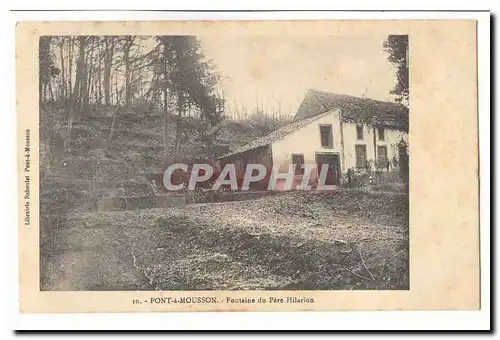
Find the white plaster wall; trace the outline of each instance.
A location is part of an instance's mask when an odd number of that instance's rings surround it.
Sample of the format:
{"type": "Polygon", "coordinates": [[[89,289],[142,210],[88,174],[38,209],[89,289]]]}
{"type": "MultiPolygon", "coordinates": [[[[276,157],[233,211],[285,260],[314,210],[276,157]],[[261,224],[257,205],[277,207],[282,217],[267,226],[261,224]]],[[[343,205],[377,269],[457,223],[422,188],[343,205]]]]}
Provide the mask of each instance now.
{"type": "Polygon", "coordinates": [[[303,154],[305,163],[316,164],[315,156],[317,152],[326,152],[337,153],[340,155],[341,171],[344,175],[350,167],[356,169],[356,164],[355,145],[366,145],[367,155],[367,160],[375,161],[374,132],[376,136],[376,145],[383,145],[387,146],[388,159],[392,160],[394,156],[398,159],[399,154],[397,145],[401,139],[408,143],[408,134],[404,132],[392,129],[385,129],[385,141],[378,141],[378,129],[374,130],[373,125],[363,124],[363,130],[364,134],[362,140],[357,140],[356,123],[342,123],[342,130],[344,141],[343,151],[342,149],[340,111],[337,108],[329,113],[272,144],[272,152],[273,164],[280,164],[282,167],[282,171],[286,171],[287,167],[291,162],[292,154],[303,154]],[[333,148],[323,148],[321,144],[319,128],[320,124],[331,124],[333,136],[333,148]]]}
{"type": "Polygon", "coordinates": [[[342,170],[343,173],[347,172],[348,169],[352,168],[356,169],[356,162],[355,145],[365,145],[367,153],[367,160],[371,160],[374,159],[373,134],[373,126],[365,124],[361,124],[359,125],[363,125],[363,140],[357,140],[357,134],[356,127],[358,124],[352,123],[343,123],[344,139],[344,166],[342,170]]]}
{"type": "Polygon", "coordinates": [[[273,164],[281,164],[284,170],[291,162],[292,154],[304,154],[304,163],[316,164],[315,156],[316,152],[332,152],[341,153],[341,144],[340,125],[339,110],[335,109],[324,116],[301,128],[282,139],[277,141],[272,144],[272,150],[273,164]],[[325,148],[321,146],[320,129],[320,124],[332,124],[333,148],[325,148]]]}
{"type": "Polygon", "coordinates": [[[394,157],[399,160],[399,154],[398,145],[402,138],[408,144],[408,134],[404,132],[396,130],[390,129],[385,129],[385,141],[379,141],[377,137],[377,145],[387,145],[387,152],[389,161],[391,161],[394,157]]]}
{"type": "Polygon", "coordinates": [[[345,167],[343,168],[343,172],[350,168],[356,168],[356,164],[355,145],[366,145],[367,151],[367,159],[369,160],[376,161],[376,152],[374,144],[374,133],[376,137],[376,146],[387,146],[387,156],[390,162],[394,157],[399,160],[399,155],[398,144],[402,138],[408,144],[408,133],[397,130],[385,128],[385,141],[380,141],[378,137],[378,129],[374,129],[372,125],[363,124],[364,130],[364,136],[363,140],[358,140],[357,137],[356,126],[359,124],[351,123],[343,123],[344,139],[344,151],[345,167]]]}
{"type": "Polygon", "coordinates": [[[392,160],[395,156],[399,161],[399,155],[398,144],[402,138],[408,144],[408,133],[397,130],[385,128],[385,141],[380,141],[378,137],[378,129],[374,129],[372,125],[363,124],[364,132],[363,140],[358,140],[357,137],[356,126],[359,124],[351,123],[343,123],[344,139],[344,151],[345,167],[342,171],[347,171],[347,169],[356,167],[355,145],[366,145],[367,151],[367,159],[375,161],[376,160],[374,142],[374,133],[376,137],[376,146],[387,146],[387,155],[389,160],[392,160]]]}

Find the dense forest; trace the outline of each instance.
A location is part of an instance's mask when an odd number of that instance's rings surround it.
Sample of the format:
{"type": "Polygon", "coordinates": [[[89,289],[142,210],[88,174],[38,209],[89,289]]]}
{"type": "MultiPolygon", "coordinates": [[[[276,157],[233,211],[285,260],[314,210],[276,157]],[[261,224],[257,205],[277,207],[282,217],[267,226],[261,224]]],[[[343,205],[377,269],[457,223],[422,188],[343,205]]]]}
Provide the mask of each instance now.
{"type": "Polygon", "coordinates": [[[121,189],[128,195],[157,195],[154,185],[162,187],[158,177],[167,164],[180,161],[190,163],[201,160],[212,162],[218,157],[272,131],[289,122],[290,117],[275,110],[269,113],[261,102],[250,108],[234,102],[232,112],[228,112],[220,74],[205,54],[200,40],[193,36],[45,36],[40,38],[39,53],[40,138],[40,172],[42,179],[42,195],[46,194],[48,206],[64,205],[84,199],[95,202],[99,197],[116,196],[121,189]],[[74,195],[84,195],[77,199],[74,195]]]}
{"type": "MultiPolygon", "coordinates": [[[[121,115],[133,114],[138,117],[161,113],[163,117],[163,154],[166,159],[183,154],[181,146],[186,135],[196,135],[196,139],[208,154],[215,154],[214,142],[225,120],[225,98],[220,86],[220,76],[213,65],[204,54],[199,40],[193,36],[44,36],[39,40],[40,80],[39,85],[40,101],[45,107],[58,108],[58,113],[50,115],[57,125],[63,125],[66,130],[63,134],[65,152],[71,151],[74,122],[83,121],[105,112],[112,116],[108,140],[113,139],[117,122],[121,115]]],[[[266,113],[261,106],[252,110],[242,107],[234,112],[233,123],[249,120],[250,124],[256,124],[266,132],[273,130],[287,120],[278,112],[266,113]]]]}
{"type": "Polygon", "coordinates": [[[182,134],[181,127],[182,117],[198,117],[200,121],[199,131],[201,138],[210,141],[207,136],[222,120],[224,109],[224,97],[215,89],[220,79],[213,67],[205,58],[196,37],[186,36],[163,36],[154,38],[131,36],[62,36],[58,37],[41,37],[40,42],[40,98],[42,103],[59,103],[64,110],[61,118],[68,122],[66,149],[71,147],[71,129],[74,121],[84,120],[103,109],[116,108],[112,111],[113,119],[109,139],[113,137],[116,119],[120,112],[148,115],[154,110],[161,108],[165,117],[163,127],[167,138],[171,114],[178,116],[173,123],[175,126],[174,147],[172,151],[166,137],[164,143],[164,153],[166,157],[178,152],[182,134]]]}

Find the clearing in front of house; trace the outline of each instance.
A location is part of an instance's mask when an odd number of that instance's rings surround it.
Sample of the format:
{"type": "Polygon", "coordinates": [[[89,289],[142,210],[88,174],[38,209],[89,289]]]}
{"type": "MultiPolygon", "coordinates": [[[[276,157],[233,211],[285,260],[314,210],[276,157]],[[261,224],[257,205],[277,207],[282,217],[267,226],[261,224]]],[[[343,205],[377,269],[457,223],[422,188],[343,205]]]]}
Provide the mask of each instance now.
{"type": "Polygon", "coordinates": [[[59,217],[61,228],[51,225],[42,248],[41,290],[295,290],[409,289],[408,230],[408,194],[367,192],[355,190],[344,190],[335,193],[321,194],[301,192],[288,192],[246,201],[186,205],[181,207],[120,211],[69,213],[59,217]]]}

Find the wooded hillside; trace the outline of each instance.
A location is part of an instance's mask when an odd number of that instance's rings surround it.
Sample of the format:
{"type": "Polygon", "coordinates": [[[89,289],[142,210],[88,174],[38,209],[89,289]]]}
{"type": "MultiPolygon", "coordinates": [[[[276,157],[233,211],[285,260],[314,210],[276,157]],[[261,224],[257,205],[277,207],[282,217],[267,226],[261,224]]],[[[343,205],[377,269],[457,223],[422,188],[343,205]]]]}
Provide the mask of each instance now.
{"type": "MultiPolygon", "coordinates": [[[[199,40],[192,36],[163,36],[153,37],[131,36],[55,36],[40,38],[40,152],[42,184],[42,193],[53,197],[46,202],[51,206],[58,190],[66,194],[83,195],[95,200],[103,196],[116,196],[118,190],[125,190],[127,195],[154,194],[155,188],[151,187],[152,175],[158,175],[166,163],[180,159],[187,161],[203,158],[210,160],[266,134],[287,123],[289,118],[278,112],[265,113],[263,107],[243,108],[233,113],[225,111],[225,97],[220,85],[220,76],[204,54],[199,40]]],[[[70,197],[62,200],[61,205],[78,200],[70,197]]]]}

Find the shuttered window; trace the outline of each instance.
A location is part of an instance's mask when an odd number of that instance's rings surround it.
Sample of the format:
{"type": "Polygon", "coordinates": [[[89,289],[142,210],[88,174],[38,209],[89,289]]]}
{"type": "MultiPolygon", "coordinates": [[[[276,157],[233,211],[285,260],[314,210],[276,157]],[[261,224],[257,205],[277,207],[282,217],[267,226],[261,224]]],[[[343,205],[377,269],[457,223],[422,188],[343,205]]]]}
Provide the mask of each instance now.
{"type": "Polygon", "coordinates": [[[361,169],[362,168],[366,168],[367,163],[366,160],[366,146],[364,145],[356,145],[355,147],[356,163],[356,167],[361,169]]]}
{"type": "Polygon", "coordinates": [[[358,125],[357,127],[356,125],[357,139],[359,140],[363,140],[364,138],[363,131],[363,127],[362,125],[358,125]]]}
{"type": "Polygon", "coordinates": [[[384,128],[378,128],[378,138],[380,141],[384,141],[385,139],[385,132],[384,128]]]}
{"type": "Polygon", "coordinates": [[[321,146],[325,148],[333,148],[333,146],[332,125],[320,125],[320,130],[321,146]]]}
{"type": "Polygon", "coordinates": [[[385,166],[387,162],[388,158],[387,157],[387,147],[385,146],[378,146],[377,149],[377,159],[378,161],[381,166],[385,166]]]}

